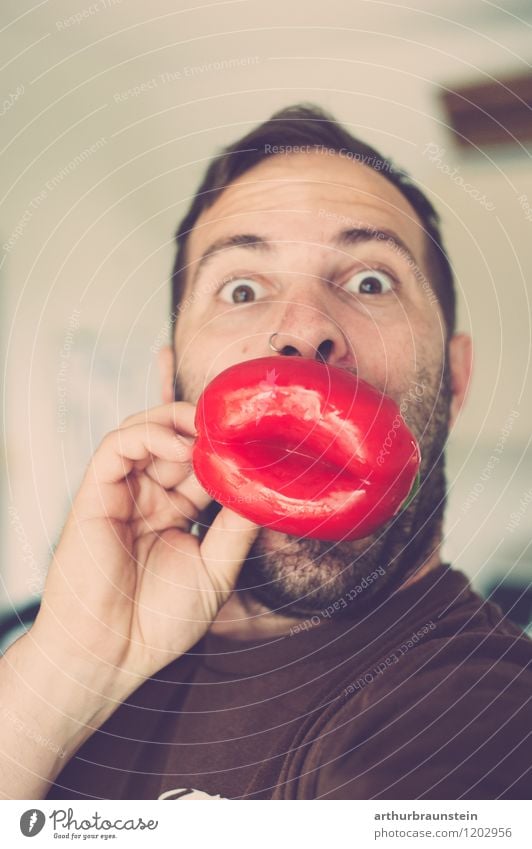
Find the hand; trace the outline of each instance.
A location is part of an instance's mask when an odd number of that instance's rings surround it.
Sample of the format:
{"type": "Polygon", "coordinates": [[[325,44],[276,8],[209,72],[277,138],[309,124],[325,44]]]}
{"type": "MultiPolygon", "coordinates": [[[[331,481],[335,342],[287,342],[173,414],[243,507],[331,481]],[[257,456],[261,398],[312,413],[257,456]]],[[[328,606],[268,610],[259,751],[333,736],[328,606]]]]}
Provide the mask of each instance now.
{"type": "Polygon", "coordinates": [[[191,525],[211,499],[195,480],[189,463],[194,434],[194,406],[185,402],[175,402],[134,415],[105,437],[90,462],[54,554],[44,591],[41,609],[30,634],[63,665],[79,674],[80,670],[105,693],[122,700],[145,679],[192,647],[206,632],[233,589],[241,567],[258,532],[258,526],[223,507],[202,541],[190,533],[191,525]]]}

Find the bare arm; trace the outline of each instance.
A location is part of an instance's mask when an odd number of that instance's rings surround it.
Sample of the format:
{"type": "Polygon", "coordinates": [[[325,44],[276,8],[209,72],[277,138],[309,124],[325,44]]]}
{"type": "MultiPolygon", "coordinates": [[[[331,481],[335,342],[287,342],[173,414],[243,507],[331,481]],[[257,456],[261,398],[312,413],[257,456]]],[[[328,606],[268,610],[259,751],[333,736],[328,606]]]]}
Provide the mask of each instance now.
{"type": "Polygon", "coordinates": [[[187,651],[202,637],[233,590],[238,574],[259,528],[223,507],[202,541],[190,533],[190,526],[210,500],[189,472],[194,407],[179,401],[128,418],[120,428],[105,437],[92,459],[76,497],[51,564],[39,613],[31,630],[12,645],[0,661],[0,798],[43,798],[59,772],[80,746],[145,679],[187,651]]]}

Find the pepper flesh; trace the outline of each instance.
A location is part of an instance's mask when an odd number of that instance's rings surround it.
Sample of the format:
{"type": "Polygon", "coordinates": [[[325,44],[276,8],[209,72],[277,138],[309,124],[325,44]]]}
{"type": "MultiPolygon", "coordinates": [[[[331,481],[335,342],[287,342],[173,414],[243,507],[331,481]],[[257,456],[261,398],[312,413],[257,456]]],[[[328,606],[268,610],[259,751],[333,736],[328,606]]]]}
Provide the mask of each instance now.
{"type": "Polygon", "coordinates": [[[260,525],[292,535],[327,540],[350,540],[366,537],[390,520],[399,511],[413,489],[420,463],[419,447],[393,400],[345,370],[304,358],[266,357],[240,363],[223,371],[206,387],[198,402],[195,421],[198,437],[194,445],[192,460],[196,477],[212,498],[260,525]]]}

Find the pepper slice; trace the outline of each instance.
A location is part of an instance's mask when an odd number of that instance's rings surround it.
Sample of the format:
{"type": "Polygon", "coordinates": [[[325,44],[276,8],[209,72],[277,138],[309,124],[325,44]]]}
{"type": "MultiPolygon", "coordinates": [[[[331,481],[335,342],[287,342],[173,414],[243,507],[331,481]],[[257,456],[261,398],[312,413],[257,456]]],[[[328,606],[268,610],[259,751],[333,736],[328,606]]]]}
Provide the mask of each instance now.
{"type": "Polygon", "coordinates": [[[268,357],[244,361],[223,371],[206,387],[198,402],[195,420],[198,436],[193,449],[192,462],[197,479],[212,498],[260,525],[292,535],[327,540],[350,540],[366,537],[392,518],[412,493],[420,463],[419,447],[393,400],[345,370],[304,358],[268,357]]]}

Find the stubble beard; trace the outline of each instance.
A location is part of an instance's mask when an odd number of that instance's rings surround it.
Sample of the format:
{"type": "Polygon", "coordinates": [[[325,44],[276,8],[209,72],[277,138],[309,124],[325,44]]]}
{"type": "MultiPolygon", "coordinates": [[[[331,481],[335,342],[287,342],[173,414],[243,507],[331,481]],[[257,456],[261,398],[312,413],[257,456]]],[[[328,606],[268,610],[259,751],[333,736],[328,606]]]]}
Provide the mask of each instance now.
{"type": "MultiPolygon", "coordinates": [[[[386,597],[420,569],[438,547],[441,538],[446,492],[444,447],[448,436],[450,403],[452,395],[449,363],[446,355],[443,368],[419,368],[416,377],[416,386],[423,389],[422,393],[395,399],[397,403],[405,402],[403,417],[419,442],[421,451],[420,486],[412,502],[385,526],[370,536],[360,540],[331,542],[296,537],[264,528],[259,533],[241,570],[235,591],[245,593],[271,611],[288,616],[304,616],[321,613],[337,601],[351,596],[353,588],[364,586],[364,591],[356,596],[356,604],[346,604],[344,615],[358,615],[368,602],[374,604],[377,597],[386,597]]],[[[199,520],[201,537],[205,534],[221,506],[213,501],[202,513],[199,520]]],[[[175,400],[194,398],[192,387],[187,387],[187,382],[175,377],[175,400]]]]}

